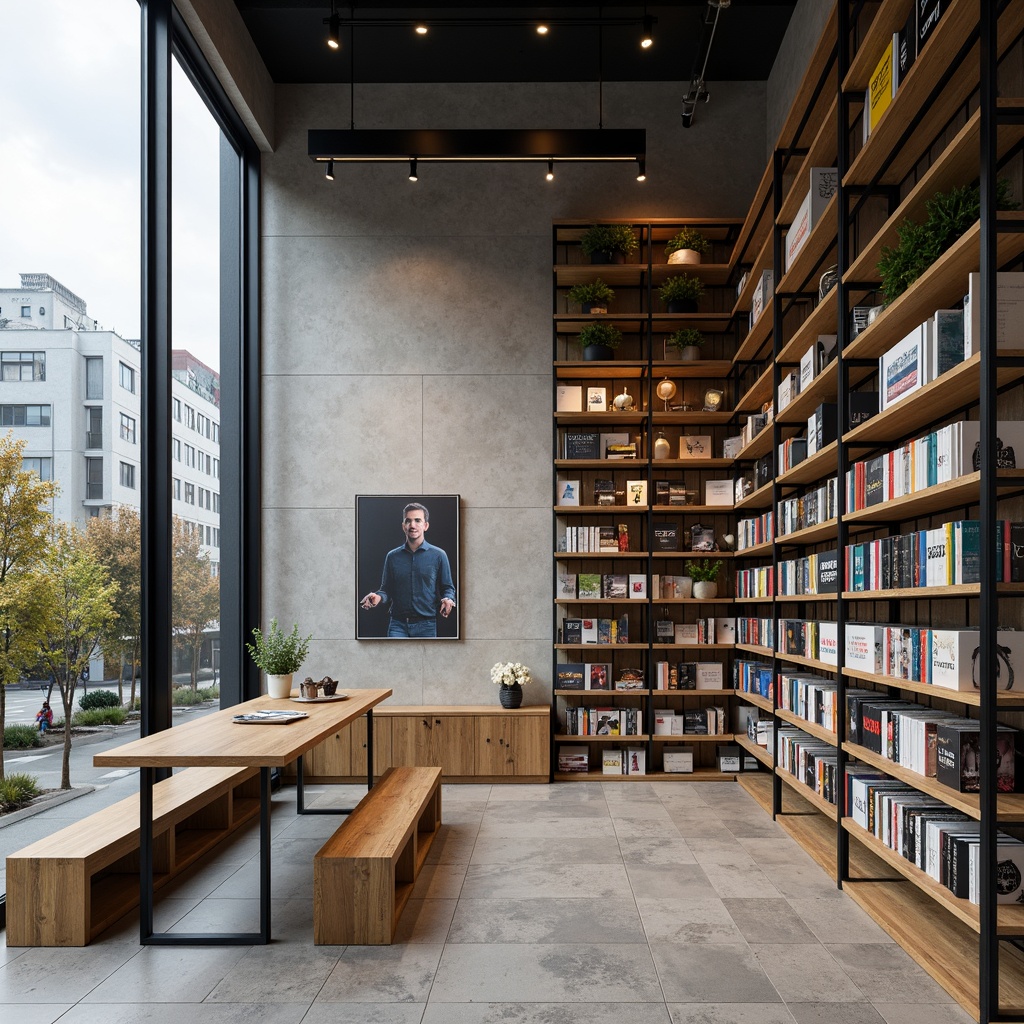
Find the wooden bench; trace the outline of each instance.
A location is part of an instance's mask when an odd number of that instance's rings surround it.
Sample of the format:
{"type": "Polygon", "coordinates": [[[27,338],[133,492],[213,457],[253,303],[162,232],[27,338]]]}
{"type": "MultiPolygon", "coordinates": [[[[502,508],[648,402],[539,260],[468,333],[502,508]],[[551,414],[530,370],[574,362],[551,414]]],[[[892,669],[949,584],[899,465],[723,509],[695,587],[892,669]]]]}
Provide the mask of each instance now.
{"type": "Polygon", "coordinates": [[[314,858],[314,943],[319,944],[390,944],[393,940],[399,917],[411,894],[415,880],[441,821],[441,769],[436,767],[392,767],[366,795],[314,858]]]}
{"type": "MultiPolygon", "coordinates": [[[[7,946],[84,946],[139,903],[139,870],[140,820],[139,797],[136,793],[6,857],[7,946]]],[[[154,786],[154,888],[162,885],[189,866],[245,821],[259,815],[260,787],[258,768],[190,767],[154,786]]]]}

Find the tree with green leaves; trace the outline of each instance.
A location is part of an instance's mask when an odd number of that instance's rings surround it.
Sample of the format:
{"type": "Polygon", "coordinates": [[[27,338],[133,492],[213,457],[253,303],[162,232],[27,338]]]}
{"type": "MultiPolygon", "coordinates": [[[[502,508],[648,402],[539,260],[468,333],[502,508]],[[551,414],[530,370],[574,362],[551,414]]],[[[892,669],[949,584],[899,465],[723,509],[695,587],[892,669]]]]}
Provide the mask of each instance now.
{"type": "Polygon", "coordinates": [[[63,751],[61,789],[70,789],[71,718],[78,681],[94,649],[116,622],[115,602],[117,587],[88,548],[81,532],[70,523],[53,523],[51,539],[46,558],[34,571],[32,585],[38,589],[43,608],[42,623],[38,639],[39,654],[55,678],[60,692],[66,726],[63,751]]]}
{"type": "MultiPolygon", "coordinates": [[[[32,587],[26,585],[25,577],[44,557],[49,542],[48,531],[51,521],[52,500],[58,489],[53,482],[42,481],[36,473],[23,470],[22,465],[25,442],[14,439],[10,430],[0,440],[0,736],[5,726],[6,706],[6,686],[17,681],[35,658],[39,604],[32,587]]],[[[0,757],[0,780],[4,777],[3,763],[0,757]]]]}
{"type": "Polygon", "coordinates": [[[86,545],[118,588],[114,603],[117,620],[102,641],[104,653],[119,660],[118,691],[120,702],[124,705],[123,680],[125,663],[130,664],[130,708],[134,706],[136,694],[136,679],[141,650],[141,521],[139,511],[123,505],[111,514],[90,518],[86,531],[86,545]]]}
{"type": "Polygon", "coordinates": [[[218,623],[220,612],[219,580],[213,576],[209,555],[202,551],[199,534],[189,522],[175,516],[173,525],[172,586],[172,627],[176,644],[190,655],[191,690],[196,691],[199,659],[209,629],[218,623]]]}

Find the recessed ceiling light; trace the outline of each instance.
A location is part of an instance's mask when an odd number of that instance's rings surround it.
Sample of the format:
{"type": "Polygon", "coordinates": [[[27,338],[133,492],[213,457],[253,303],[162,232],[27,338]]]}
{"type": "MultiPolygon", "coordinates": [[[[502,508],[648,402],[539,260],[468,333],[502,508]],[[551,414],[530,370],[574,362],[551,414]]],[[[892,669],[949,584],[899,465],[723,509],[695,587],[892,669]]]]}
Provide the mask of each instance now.
{"type": "Polygon", "coordinates": [[[545,24],[540,24],[536,26],[536,30],[537,34],[542,35],[546,35],[549,31],[549,27],[545,24]]]}
{"type": "Polygon", "coordinates": [[[424,24],[419,24],[415,26],[415,33],[422,36],[426,35],[428,32],[428,26],[424,24]]]}

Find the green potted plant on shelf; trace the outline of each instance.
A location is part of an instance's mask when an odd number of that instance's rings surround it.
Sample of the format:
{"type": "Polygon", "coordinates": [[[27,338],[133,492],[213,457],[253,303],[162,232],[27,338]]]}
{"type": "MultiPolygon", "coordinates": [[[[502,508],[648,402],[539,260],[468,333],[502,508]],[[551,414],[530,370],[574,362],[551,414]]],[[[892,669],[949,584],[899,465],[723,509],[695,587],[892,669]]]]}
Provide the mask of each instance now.
{"type": "Polygon", "coordinates": [[[605,322],[597,322],[583,326],[579,334],[579,343],[583,350],[583,357],[585,361],[606,360],[613,358],[613,350],[621,345],[622,337],[621,331],[613,325],[605,322]]]}
{"type": "Polygon", "coordinates": [[[580,240],[583,253],[589,257],[592,264],[624,263],[626,256],[638,250],[639,242],[632,228],[627,225],[593,225],[584,232],[580,240]]]}
{"type": "Polygon", "coordinates": [[[297,623],[289,634],[280,629],[276,618],[272,618],[266,633],[256,626],[252,631],[254,644],[246,643],[246,648],[253,661],[266,674],[268,695],[273,698],[288,698],[291,694],[293,674],[300,668],[307,655],[312,634],[304,638],[300,637],[297,623]]]}
{"type": "Polygon", "coordinates": [[[659,288],[659,295],[666,304],[666,308],[669,313],[697,313],[698,303],[704,291],[704,286],[700,279],[692,275],[684,274],[668,278],[659,288]]]}
{"type": "Polygon", "coordinates": [[[724,563],[720,560],[703,559],[692,562],[688,569],[688,575],[693,579],[693,586],[692,593],[694,598],[702,600],[709,600],[718,596],[718,574],[724,563]]]}
{"type": "Polygon", "coordinates": [[[666,348],[673,348],[677,350],[682,361],[692,361],[699,360],[701,356],[701,349],[705,342],[703,334],[695,328],[681,328],[668,337],[665,342],[666,348]]]}
{"type": "Polygon", "coordinates": [[[580,304],[583,314],[598,313],[607,313],[608,306],[614,297],[614,290],[599,278],[591,282],[580,283],[571,287],[566,295],[570,302],[580,304]]]}
{"type": "Polygon", "coordinates": [[[665,254],[670,264],[700,264],[702,256],[707,255],[710,250],[710,244],[701,232],[691,227],[685,227],[665,244],[665,254]]]}

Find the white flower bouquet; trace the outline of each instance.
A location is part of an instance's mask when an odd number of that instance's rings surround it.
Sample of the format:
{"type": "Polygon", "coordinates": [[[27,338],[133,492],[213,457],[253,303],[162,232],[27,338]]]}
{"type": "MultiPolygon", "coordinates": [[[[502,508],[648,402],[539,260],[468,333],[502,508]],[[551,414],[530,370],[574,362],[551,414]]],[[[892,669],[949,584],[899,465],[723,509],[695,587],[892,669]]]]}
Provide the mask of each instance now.
{"type": "Polygon", "coordinates": [[[506,662],[495,664],[491,670],[491,677],[492,683],[507,687],[517,684],[524,686],[532,681],[529,667],[519,663],[506,662]]]}

